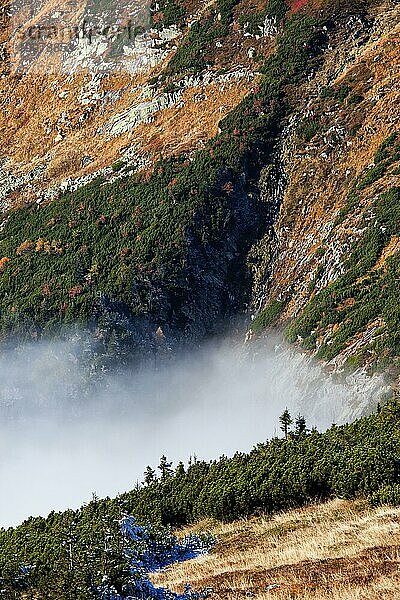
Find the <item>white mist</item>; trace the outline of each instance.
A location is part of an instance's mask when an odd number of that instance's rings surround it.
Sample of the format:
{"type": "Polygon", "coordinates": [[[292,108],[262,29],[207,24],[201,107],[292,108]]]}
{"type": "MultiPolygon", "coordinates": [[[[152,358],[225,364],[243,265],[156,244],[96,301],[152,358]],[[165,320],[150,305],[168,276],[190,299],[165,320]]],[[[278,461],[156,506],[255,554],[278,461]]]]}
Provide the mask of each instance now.
{"type": "Polygon", "coordinates": [[[99,385],[88,388],[76,358],[76,344],[37,344],[0,356],[0,527],[14,525],[30,515],[46,514],[50,511],[77,507],[90,499],[93,491],[100,496],[113,495],[131,488],[140,479],[147,464],[157,467],[159,457],[164,453],[175,462],[195,454],[204,460],[248,450],[255,444],[280,433],[279,416],[286,406],[296,415],[299,411],[307,417],[309,426],[326,427],[359,416],[371,400],[376,400],[383,385],[379,378],[354,377],[346,383],[336,383],[332,377],[324,376],[320,368],[306,357],[287,348],[278,340],[271,339],[248,349],[229,340],[217,345],[209,345],[156,371],[150,368],[135,374],[106,375],[99,385]]]}

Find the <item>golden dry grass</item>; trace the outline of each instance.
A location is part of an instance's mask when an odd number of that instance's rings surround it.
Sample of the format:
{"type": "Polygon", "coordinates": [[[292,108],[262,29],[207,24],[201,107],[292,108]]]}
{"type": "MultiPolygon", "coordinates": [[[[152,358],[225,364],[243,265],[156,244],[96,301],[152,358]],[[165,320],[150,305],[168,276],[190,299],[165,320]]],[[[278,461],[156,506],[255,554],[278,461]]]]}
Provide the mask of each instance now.
{"type": "MultiPolygon", "coordinates": [[[[47,68],[58,64],[60,57],[57,48],[44,52],[29,72],[16,75],[12,72],[0,77],[0,137],[2,141],[2,152],[9,160],[7,167],[17,176],[28,173],[37,165],[46,165],[45,175],[33,184],[33,190],[45,189],[69,177],[77,178],[97,171],[120,159],[123,151],[134,143],[138,154],[154,162],[161,155],[165,157],[201,147],[217,133],[219,121],[229,113],[257,83],[258,75],[242,77],[229,82],[199,85],[186,90],[181,102],[155,113],[152,120],[135,126],[130,130],[111,138],[106,134],[107,127],[117,115],[142,102],[143,87],[164,70],[174,50],[145,72],[131,74],[118,68],[104,76],[95,91],[101,94],[111,93],[108,99],[92,97],[88,104],[82,104],[80,91],[91,89],[91,73],[79,69],[73,73],[61,73],[58,66],[54,75],[48,74],[47,68]],[[91,156],[92,162],[82,164],[82,156],[91,156]],[[61,115],[67,119],[60,122],[61,115]]],[[[249,72],[257,70],[258,64],[248,54],[249,46],[257,48],[257,56],[269,55],[275,46],[269,37],[255,41],[243,36],[243,31],[237,31],[219,48],[212,46],[215,60],[215,70],[247,67],[249,72]]],[[[10,199],[16,204],[34,199],[31,183],[20,187],[10,199]]],[[[13,25],[0,15],[0,39],[12,45],[13,25]]],[[[196,0],[190,4],[190,12],[199,14],[207,10],[214,0],[196,0]]],[[[80,0],[69,16],[72,25],[81,14],[86,3],[80,0]]],[[[55,0],[44,0],[40,15],[54,13],[55,0]]],[[[22,32],[38,22],[39,14],[31,18],[22,16],[22,32]]],[[[17,42],[11,56],[13,69],[21,58],[17,42]]]]}
{"type": "Polygon", "coordinates": [[[218,542],[211,554],[188,562],[171,566],[165,572],[154,574],[153,582],[180,592],[187,581],[196,589],[212,588],[211,598],[231,600],[248,597],[258,599],[351,600],[394,600],[400,597],[400,509],[386,507],[372,510],[363,502],[353,502],[335,500],[328,503],[276,515],[271,518],[261,517],[228,524],[204,522],[191,529],[209,529],[216,535],[218,542]]]}

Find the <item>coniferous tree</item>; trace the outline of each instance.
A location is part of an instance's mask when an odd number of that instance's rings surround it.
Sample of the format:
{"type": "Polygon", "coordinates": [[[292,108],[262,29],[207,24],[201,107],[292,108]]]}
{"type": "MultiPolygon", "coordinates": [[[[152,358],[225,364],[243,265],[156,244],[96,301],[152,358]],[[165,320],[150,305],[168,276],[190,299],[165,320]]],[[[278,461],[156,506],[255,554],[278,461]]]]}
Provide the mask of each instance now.
{"type": "Polygon", "coordinates": [[[176,476],[184,476],[185,474],[185,469],[184,464],[181,460],[178,464],[175,472],[176,476]]]}
{"type": "Polygon", "coordinates": [[[297,415],[295,422],[295,433],[297,436],[302,434],[302,433],[306,432],[307,428],[306,424],[306,420],[304,416],[300,414],[297,415]]]}
{"type": "Polygon", "coordinates": [[[172,462],[168,462],[168,461],[165,455],[163,455],[160,459],[160,463],[158,467],[160,471],[161,475],[161,480],[164,481],[169,477],[173,475],[172,462]]]}
{"type": "Polygon", "coordinates": [[[290,414],[288,409],[286,408],[285,410],[280,417],[279,420],[281,424],[280,428],[284,433],[286,439],[287,439],[290,425],[294,422],[293,421],[290,414]]]}
{"type": "Polygon", "coordinates": [[[153,469],[149,466],[148,465],[144,473],[144,482],[146,485],[150,485],[156,481],[156,479],[157,479],[155,470],[153,469]]]}

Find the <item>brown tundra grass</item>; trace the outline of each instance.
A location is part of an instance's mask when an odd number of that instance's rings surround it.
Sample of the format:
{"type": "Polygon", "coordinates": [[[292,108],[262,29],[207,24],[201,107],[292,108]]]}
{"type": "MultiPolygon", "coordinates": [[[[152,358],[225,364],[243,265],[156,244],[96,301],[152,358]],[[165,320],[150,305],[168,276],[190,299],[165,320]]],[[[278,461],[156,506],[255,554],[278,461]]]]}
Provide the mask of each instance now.
{"type": "Polygon", "coordinates": [[[268,517],[258,517],[229,524],[207,521],[178,532],[183,534],[189,531],[211,531],[217,538],[217,544],[211,554],[194,560],[172,566],[165,571],[152,575],[153,583],[181,592],[185,583],[190,583],[195,591],[211,587],[210,600],[238,600],[244,598],[253,598],[257,600],[287,600],[291,599],[316,600],[400,600],[400,508],[385,507],[372,509],[363,501],[351,502],[340,500],[334,500],[325,504],[312,506],[268,517]]]}

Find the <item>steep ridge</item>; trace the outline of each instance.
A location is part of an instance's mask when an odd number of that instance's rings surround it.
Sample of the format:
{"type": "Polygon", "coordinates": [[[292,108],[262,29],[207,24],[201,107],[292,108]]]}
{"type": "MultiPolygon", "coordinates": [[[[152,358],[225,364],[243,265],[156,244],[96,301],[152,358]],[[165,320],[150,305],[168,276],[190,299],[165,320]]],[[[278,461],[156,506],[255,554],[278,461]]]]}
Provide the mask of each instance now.
{"type": "MultiPolygon", "coordinates": [[[[398,348],[395,310],[383,314],[396,296],[397,220],[372,252],[375,259],[370,266],[356,264],[359,274],[347,283],[337,278],[349,269],[342,260],[361,239],[362,230],[384,201],[379,193],[389,192],[393,212],[397,203],[398,151],[394,133],[398,116],[398,36],[399,8],[396,2],[329,0],[251,2],[219,0],[215,3],[180,4],[170,1],[145,7],[132,36],[126,40],[127,16],[136,15],[137,6],[127,3],[118,7],[120,34],[109,39],[95,32],[90,40],[84,31],[66,47],[44,41],[26,55],[26,32],[54,18],[54,5],[45,3],[22,28],[22,43],[15,25],[24,13],[24,6],[3,6],[3,17],[9,37],[3,43],[2,111],[2,198],[4,214],[0,251],[1,337],[34,339],[76,328],[90,329],[101,353],[122,359],[167,350],[216,332],[222,321],[251,307],[256,314],[249,337],[280,318],[281,324],[305,314],[306,325],[294,320],[288,332],[292,341],[304,339],[304,346],[337,368],[383,362],[391,371],[398,348]],[[374,278],[368,288],[372,298],[384,281],[385,297],[368,315],[359,313],[353,285],[371,273],[374,278]],[[320,292],[335,281],[339,289],[336,309],[314,311],[320,292]],[[308,302],[318,321],[307,319],[308,302]],[[385,140],[372,171],[367,170],[385,140]],[[361,324],[348,331],[347,319],[361,324]],[[377,337],[378,350],[371,349],[377,337]]],[[[69,26],[90,17],[101,30],[111,18],[101,6],[82,5],[71,13],[66,6],[56,13],[69,26]]],[[[378,229],[390,218],[381,211],[378,229]]]]}
{"type": "Polygon", "coordinates": [[[282,148],[282,161],[287,182],[279,217],[274,227],[275,260],[267,278],[256,289],[256,297],[263,298],[264,310],[255,323],[254,331],[276,319],[283,323],[294,320],[288,330],[289,338],[328,362],[331,369],[342,371],[367,366],[369,370],[388,370],[392,377],[398,378],[398,318],[396,311],[398,292],[398,242],[399,224],[397,213],[399,202],[399,110],[399,7],[387,4],[374,13],[375,18],[373,26],[368,15],[348,23],[355,45],[337,47],[316,77],[285,130],[282,148]]]}

